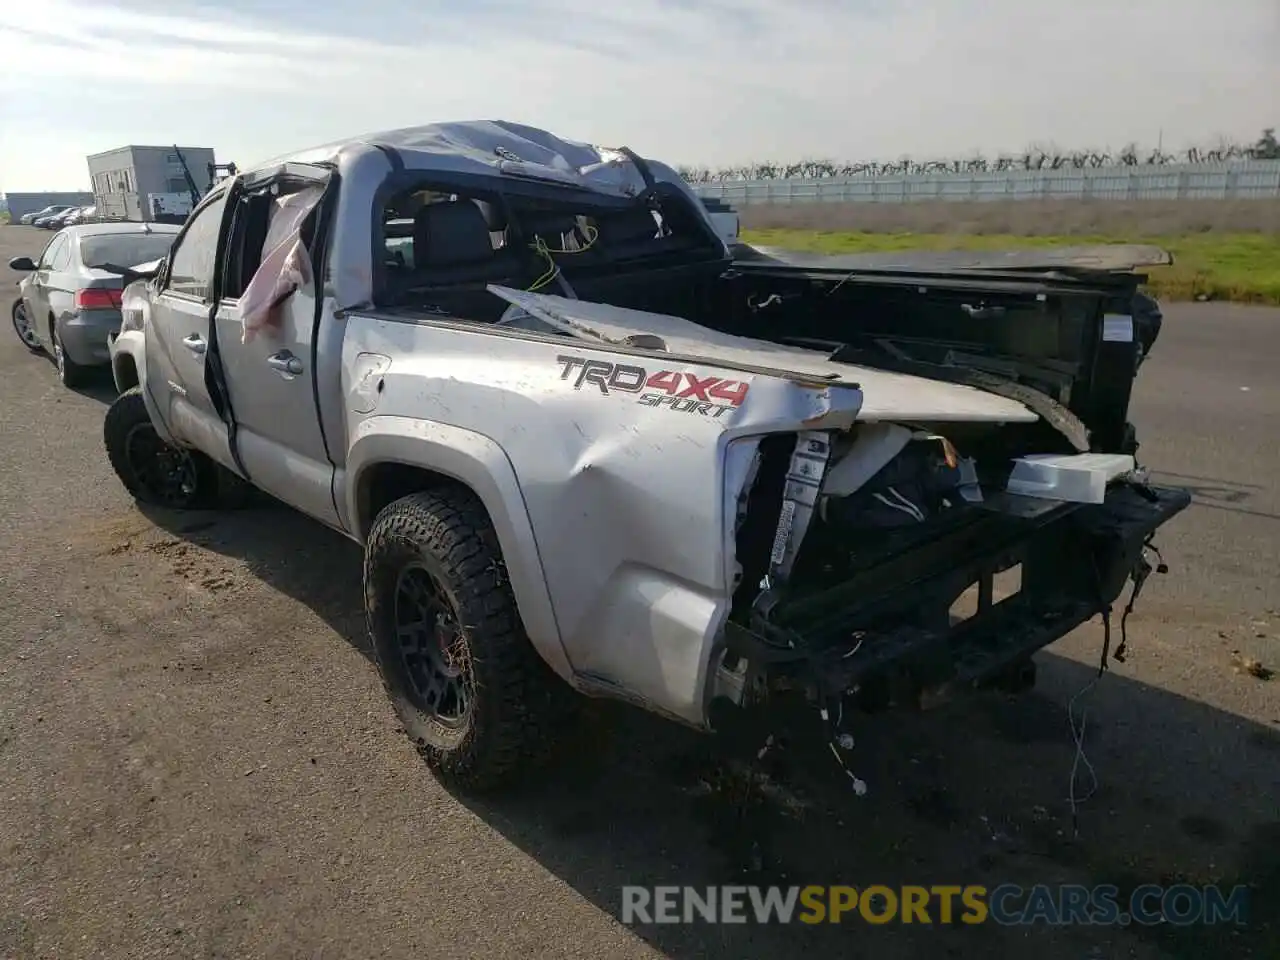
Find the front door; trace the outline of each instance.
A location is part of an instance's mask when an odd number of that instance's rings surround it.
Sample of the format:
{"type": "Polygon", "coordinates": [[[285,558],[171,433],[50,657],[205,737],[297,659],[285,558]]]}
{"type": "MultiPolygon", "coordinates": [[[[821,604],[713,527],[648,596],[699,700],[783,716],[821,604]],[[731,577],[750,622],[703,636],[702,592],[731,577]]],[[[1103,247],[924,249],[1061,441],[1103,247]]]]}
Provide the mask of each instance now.
{"type": "Polygon", "coordinates": [[[29,321],[45,349],[49,352],[53,351],[52,336],[53,332],[52,315],[49,292],[51,278],[61,263],[69,259],[70,240],[66,233],[58,233],[49,243],[41,254],[34,273],[30,276],[23,288],[23,299],[29,321]]]}
{"type": "Polygon", "coordinates": [[[209,346],[208,335],[218,249],[227,194],[225,189],[209,196],[194,213],[172,247],[161,287],[153,299],[146,357],[148,387],[169,431],[178,439],[202,451],[231,470],[237,468],[231,455],[227,427],[215,408],[205,381],[205,361],[209,346]]]}

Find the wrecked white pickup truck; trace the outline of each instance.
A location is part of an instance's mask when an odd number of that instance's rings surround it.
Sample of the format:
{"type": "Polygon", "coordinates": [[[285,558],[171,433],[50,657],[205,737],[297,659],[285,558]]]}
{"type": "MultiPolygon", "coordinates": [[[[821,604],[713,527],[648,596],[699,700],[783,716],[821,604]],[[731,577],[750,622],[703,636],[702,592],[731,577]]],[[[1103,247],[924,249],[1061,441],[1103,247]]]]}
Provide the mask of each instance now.
{"type": "Polygon", "coordinates": [[[700,729],[722,731],[799,697],[836,745],[856,708],[919,702],[962,687],[1029,682],[1031,654],[1109,607],[1148,573],[1151,534],[1190,501],[1186,493],[1145,482],[1127,414],[1131,386],[1159,326],[1154,302],[1138,297],[1135,268],[1166,257],[1147,248],[897,259],[797,257],[726,244],[705,207],[669,166],[508,123],[478,122],[418,127],[327,145],[220,182],[194,211],[165,261],[128,287],[111,361],[120,395],[105,417],[106,452],[136,498],[173,507],[207,507],[250,483],[363,544],[367,628],[386,687],[407,732],[436,770],[473,789],[499,784],[540,755],[580,694],[621,698],[700,729]],[[1020,587],[1004,597],[994,578],[1020,565],[1020,587]],[[970,588],[976,596],[966,619],[953,609],[970,588]]]}

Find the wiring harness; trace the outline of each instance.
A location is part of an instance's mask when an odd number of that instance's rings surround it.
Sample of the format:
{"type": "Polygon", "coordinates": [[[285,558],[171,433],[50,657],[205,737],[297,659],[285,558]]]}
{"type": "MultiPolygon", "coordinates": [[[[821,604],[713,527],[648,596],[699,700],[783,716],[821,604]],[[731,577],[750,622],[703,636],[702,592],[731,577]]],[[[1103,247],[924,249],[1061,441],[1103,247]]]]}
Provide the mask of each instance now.
{"type": "MultiPolygon", "coordinates": [[[[540,235],[535,236],[529,247],[547,264],[547,269],[527,288],[527,292],[537,292],[560,277],[560,268],[554,256],[583,253],[592,248],[598,237],[599,231],[595,225],[588,222],[583,225],[585,243],[581,246],[573,247],[562,246],[558,248],[551,248],[540,235]]],[[[563,235],[561,241],[563,245],[563,235]]]]}

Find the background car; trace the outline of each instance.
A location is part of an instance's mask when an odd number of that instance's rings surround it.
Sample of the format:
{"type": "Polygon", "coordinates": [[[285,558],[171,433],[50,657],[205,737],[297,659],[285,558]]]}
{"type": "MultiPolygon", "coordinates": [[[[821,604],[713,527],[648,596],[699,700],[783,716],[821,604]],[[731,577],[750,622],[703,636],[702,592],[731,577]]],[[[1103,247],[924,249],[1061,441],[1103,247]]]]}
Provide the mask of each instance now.
{"type": "Polygon", "coordinates": [[[30,225],[41,219],[50,217],[64,213],[70,209],[70,205],[62,204],[52,204],[40,210],[24,214],[19,219],[19,223],[25,225],[30,225]]]}
{"type": "Polygon", "coordinates": [[[68,225],[64,222],[81,208],[77,206],[71,206],[61,211],[35,221],[33,225],[47,229],[59,229],[63,226],[68,225]]]}
{"type": "Polygon", "coordinates": [[[77,208],[71,211],[64,216],[60,222],[63,227],[90,222],[94,220],[96,216],[96,206],[91,205],[77,208]]]}
{"type": "Polygon", "coordinates": [[[19,284],[20,296],[11,308],[14,330],[29,350],[53,354],[60,379],[66,386],[75,386],[89,378],[92,367],[109,363],[108,338],[119,330],[121,295],[125,280],[120,274],[100,268],[105,264],[128,267],[165,257],[181,226],[132,222],[74,225],[58,231],[35,262],[29,257],[17,257],[9,262],[10,268],[27,274],[19,284]]]}
{"type": "Polygon", "coordinates": [[[54,222],[58,228],[72,225],[82,217],[83,213],[86,208],[82,206],[74,206],[56,216],[54,222]]]}

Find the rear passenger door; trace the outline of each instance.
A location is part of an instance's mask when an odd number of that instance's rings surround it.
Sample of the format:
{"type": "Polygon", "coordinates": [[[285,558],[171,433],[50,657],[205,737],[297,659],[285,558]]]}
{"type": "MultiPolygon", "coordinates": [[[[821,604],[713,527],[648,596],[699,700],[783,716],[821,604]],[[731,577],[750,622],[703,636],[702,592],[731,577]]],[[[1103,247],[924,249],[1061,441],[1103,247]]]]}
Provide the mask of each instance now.
{"type": "Polygon", "coordinates": [[[214,406],[205,378],[205,367],[209,344],[209,330],[215,285],[214,280],[228,191],[227,187],[210,194],[193,213],[172,246],[157,295],[153,298],[146,356],[149,389],[171,434],[234,470],[226,424],[214,406]]]}

